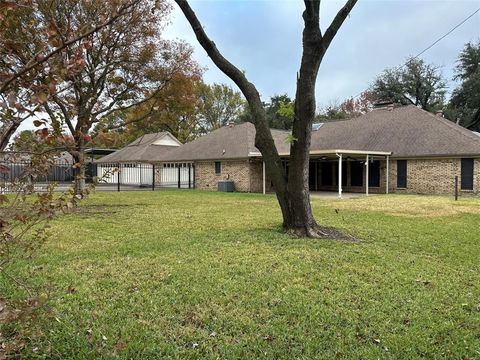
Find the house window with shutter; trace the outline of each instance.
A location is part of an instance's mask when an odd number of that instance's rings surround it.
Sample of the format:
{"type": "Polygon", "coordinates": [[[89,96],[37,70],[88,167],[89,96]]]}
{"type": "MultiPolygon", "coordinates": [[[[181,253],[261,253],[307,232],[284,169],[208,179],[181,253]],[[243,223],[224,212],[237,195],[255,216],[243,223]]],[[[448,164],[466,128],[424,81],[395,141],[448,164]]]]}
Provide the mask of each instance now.
{"type": "Polygon", "coordinates": [[[397,188],[407,188],[407,160],[397,160],[397,188]]]}
{"type": "Polygon", "coordinates": [[[473,190],[474,176],[474,159],[470,158],[462,158],[461,161],[461,190],[473,190]]]}

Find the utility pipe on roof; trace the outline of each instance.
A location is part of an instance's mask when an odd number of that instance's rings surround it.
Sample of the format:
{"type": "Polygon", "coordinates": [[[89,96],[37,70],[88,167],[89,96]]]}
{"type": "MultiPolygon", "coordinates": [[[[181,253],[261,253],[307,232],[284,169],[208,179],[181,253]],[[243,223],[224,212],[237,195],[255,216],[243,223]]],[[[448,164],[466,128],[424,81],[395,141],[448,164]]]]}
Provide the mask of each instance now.
{"type": "Polygon", "coordinates": [[[340,154],[336,153],[336,154],[339,159],[338,158],[339,163],[338,168],[338,198],[341,199],[342,197],[342,158],[342,154],[340,154]]]}

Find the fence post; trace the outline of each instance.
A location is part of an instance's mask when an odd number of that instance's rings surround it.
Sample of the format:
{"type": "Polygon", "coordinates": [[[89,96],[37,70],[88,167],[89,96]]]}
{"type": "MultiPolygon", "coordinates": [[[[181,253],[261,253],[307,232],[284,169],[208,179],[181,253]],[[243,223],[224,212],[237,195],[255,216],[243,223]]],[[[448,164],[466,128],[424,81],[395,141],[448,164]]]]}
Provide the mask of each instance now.
{"type": "Polygon", "coordinates": [[[152,191],[155,191],[155,164],[152,164],[152,191]]]}
{"type": "Polygon", "coordinates": [[[458,176],[455,176],[455,201],[459,200],[458,199],[458,176]]]}
{"type": "Polygon", "coordinates": [[[178,187],[180,190],[181,186],[181,171],[180,164],[178,164],[178,187]]]}
{"type": "Polygon", "coordinates": [[[191,165],[189,162],[188,167],[188,188],[191,189],[191,165]]]}
{"type": "Polygon", "coordinates": [[[120,164],[119,162],[117,167],[118,168],[117,177],[117,191],[120,192],[120,177],[121,173],[120,164]]]}

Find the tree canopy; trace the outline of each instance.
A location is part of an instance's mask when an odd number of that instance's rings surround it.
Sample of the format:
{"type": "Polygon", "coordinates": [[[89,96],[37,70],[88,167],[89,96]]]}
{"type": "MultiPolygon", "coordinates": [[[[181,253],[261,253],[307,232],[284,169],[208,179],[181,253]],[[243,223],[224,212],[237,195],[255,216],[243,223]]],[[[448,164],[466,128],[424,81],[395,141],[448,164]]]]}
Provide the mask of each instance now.
{"type": "Polygon", "coordinates": [[[467,43],[459,56],[456,71],[455,79],[461,82],[454,90],[451,97],[447,111],[447,116],[454,121],[458,120],[461,125],[472,130],[480,131],[480,40],[476,43],[467,43]]]}
{"type": "Polygon", "coordinates": [[[442,75],[440,67],[433,64],[427,64],[424,60],[411,57],[403,66],[384,70],[374,81],[369,90],[373,98],[378,101],[389,101],[406,105],[412,104],[420,107],[425,110],[433,112],[443,107],[446,89],[446,83],[442,75]]]}
{"type": "Polygon", "coordinates": [[[203,132],[208,132],[212,130],[217,129],[231,122],[238,122],[239,117],[245,109],[246,102],[241,93],[224,84],[213,83],[212,85],[204,84],[199,87],[199,95],[201,103],[201,106],[199,114],[199,124],[203,132]]]}

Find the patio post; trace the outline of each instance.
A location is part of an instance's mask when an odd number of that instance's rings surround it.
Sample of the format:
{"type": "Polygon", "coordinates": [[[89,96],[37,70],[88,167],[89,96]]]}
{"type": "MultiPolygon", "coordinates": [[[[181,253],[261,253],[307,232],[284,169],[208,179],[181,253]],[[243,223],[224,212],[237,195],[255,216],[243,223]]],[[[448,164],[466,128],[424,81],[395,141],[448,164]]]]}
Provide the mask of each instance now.
{"type": "Polygon", "coordinates": [[[266,178],[265,173],[265,163],[266,162],[262,161],[262,180],[263,190],[263,194],[266,194],[266,181],[265,176],[266,178]]]}
{"type": "Polygon", "coordinates": [[[387,154],[386,159],[386,194],[390,193],[389,192],[389,157],[387,154]]]}
{"type": "Polygon", "coordinates": [[[369,194],[369,156],[367,153],[366,158],[366,186],[365,184],[366,190],[366,196],[370,195],[369,194]]]}
{"type": "Polygon", "coordinates": [[[342,197],[342,158],[342,154],[337,154],[339,153],[335,154],[338,156],[338,198],[341,199],[342,197]]]}

